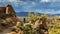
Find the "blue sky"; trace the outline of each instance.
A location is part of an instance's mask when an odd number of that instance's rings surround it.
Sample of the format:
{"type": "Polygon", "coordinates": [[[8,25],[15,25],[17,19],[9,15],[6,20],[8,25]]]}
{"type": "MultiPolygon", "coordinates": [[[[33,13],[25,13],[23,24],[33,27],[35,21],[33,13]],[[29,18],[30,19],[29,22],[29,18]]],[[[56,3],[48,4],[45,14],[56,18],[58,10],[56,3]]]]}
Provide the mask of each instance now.
{"type": "Polygon", "coordinates": [[[16,13],[17,12],[36,12],[48,14],[60,14],[60,0],[0,0],[0,6],[4,6],[8,4],[11,4],[13,7],[16,13]]]}

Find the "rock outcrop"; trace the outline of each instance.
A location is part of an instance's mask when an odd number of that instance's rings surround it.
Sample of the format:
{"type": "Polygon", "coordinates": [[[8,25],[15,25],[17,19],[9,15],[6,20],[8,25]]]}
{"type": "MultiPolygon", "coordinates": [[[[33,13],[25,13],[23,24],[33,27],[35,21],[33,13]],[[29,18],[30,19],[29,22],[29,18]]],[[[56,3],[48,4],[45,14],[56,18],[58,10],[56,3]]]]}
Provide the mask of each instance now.
{"type": "Polygon", "coordinates": [[[2,30],[3,27],[6,28],[13,26],[16,24],[16,14],[12,6],[10,5],[5,6],[7,7],[0,7],[0,29],[2,30]]]}

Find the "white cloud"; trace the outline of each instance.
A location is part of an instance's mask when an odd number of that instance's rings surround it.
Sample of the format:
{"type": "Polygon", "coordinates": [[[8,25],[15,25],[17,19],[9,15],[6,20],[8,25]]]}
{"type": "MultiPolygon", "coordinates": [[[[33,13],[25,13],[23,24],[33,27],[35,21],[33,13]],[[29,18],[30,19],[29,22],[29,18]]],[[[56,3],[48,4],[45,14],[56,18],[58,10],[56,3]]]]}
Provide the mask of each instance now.
{"type": "Polygon", "coordinates": [[[6,2],[6,0],[0,0],[0,4],[2,2],[6,2]]]}
{"type": "Polygon", "coordinates": [[[49,2],[49,0],[41,0],[41,2],[49,2]]]}
{"type": "Polygon", "coordinates": [[[60,2],[60,0],[42,0],[39,2],[60,2]]]}
{"type": "Polygon", "coordinates": [[[60,0],[49,0],[52,2],[60,2],[60,0]]]}
{"type": "Polygon", "coordinates": [[[27,5],[29,3],[22,1],[20,1],[19,4],[22,5],[27,5]]]}
{"type": "Polygon", "coordinates": [[[34,5],[37,3],[33,2],[31,3],[34,5]]]}
{"type": "Polygon", "coordinates": [[[16,0],[8,0],[11,2],[16,2],[16,0]]]}
{"type": "Polygon", "coordinates": [[[20,2],[20,0],[7,0],[10,2],[20,2]]]}
{"type": "Polygon", "coordinates": [[[37,9],[39,10],[34,10],[37,12],[47,14],[60,14],[60,10],[54,11],[56,10],[50,9],[46,9],[44,10],[40,9],[42,10],[37,9]]]}
{"type": "Polygon", "coordinates": [[[17,0],[8,0],[8,4],[10,2],[12,4],[17,7],[19,6],[19,4],[23,1],[17,0]]]}

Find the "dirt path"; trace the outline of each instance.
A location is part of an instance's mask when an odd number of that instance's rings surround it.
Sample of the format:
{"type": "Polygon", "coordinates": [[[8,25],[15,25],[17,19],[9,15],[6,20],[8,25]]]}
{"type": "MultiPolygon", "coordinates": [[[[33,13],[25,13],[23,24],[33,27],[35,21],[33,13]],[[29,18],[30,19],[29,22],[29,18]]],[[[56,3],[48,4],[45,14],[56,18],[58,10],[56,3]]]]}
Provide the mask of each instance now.
{"type": "Polygon", "coordinates": [[[1,31],[0,34],[9,34],[7,33],[11,32],[12,29],[10,28],[5,29],[2,33],[1,31]]]}

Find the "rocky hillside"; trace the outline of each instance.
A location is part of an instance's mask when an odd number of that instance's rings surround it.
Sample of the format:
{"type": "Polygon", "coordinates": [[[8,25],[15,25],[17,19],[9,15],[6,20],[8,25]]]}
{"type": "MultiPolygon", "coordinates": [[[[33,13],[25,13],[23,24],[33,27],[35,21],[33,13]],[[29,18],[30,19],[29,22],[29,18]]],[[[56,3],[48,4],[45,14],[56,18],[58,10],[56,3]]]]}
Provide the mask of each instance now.
{"type": "Polygon", "coordinates": [[[10,5],[5,6],[7,7],[0,7],[0,31],[1,31],[6,28],[13,26],[16,24],[16,16],[15,11],[14,11],[12,6],[10,5]],[[4,11],[3,12],[3,10],[4,10],[4,11]],[[6,14],[7,13],[9,14],[6,14]]]}

